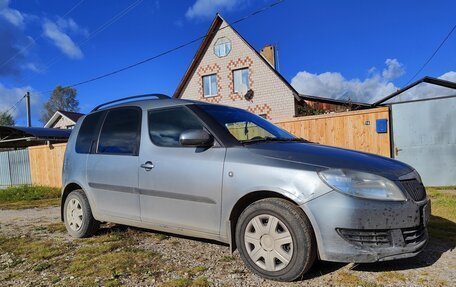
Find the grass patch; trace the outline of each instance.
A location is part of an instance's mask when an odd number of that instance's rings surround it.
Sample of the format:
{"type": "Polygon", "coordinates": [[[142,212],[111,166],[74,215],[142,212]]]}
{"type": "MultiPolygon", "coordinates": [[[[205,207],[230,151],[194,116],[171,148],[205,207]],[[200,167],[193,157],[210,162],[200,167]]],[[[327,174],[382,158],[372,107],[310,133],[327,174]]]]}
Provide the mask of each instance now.
{"type": "Polygon", "coordinates": [[[223,256],[220,260],[220,261],[225,262],[229,262],[234,261],[234,257],[230,256],[223,256]]]}
{"type": "Polygon", "coordinates": [[[206,277],[199,277],[195,279],[183,278],[179,278],[168,281],[161,285],[163,287],[207,287],[211,285],[209,281],[206,277]]]}
{"type": "Polygon", "coordinates": [[[76,250],[68,265],[67,269],[70,275],[75,276],[78,280],[82,280],[83,284],[93,284],[94,280],[98,278],[104,278],[100,284],[106,286],[117,286],[121,285],[120,277],[127,277],[133,274],[147,274],[154,270],[158,270],[162,262],[158,253],[140,248],[134,246],[139,241],[137,232],[128,229],[121,231],[115,231],[100,235],[91,238],[78,240],[78,244],[83,244],[76,250]]]}
{"type": "Polygon", "coordinates": [[[427,193],[431,200],[432,215],[429,224],[429,230],[430,236],[455,244],[456,244],[456,191],[456,187],[431,187],[427,188],[427,193]]]}
{"type": "Polygon", "coordinates": [[[43,271],[47,269],[51,266],[48,262],[40,262],[42,263],[38,263],[33,269],[35,271],[39,272],[43,271]]]}
{"type": "MultiPolygon", "coordinates": [[[[58,243],[52,240],[36,239],[28,237],[0,237],[0,252],[7,252],[12,254],[18,258],[25,258],[32,262],[39,262],[43,260],[47,260],[61,255],[65,253],[67,249],[67,247],[61,243],[58,243]]],[[[18,259],[17,262],[23,262],[18,259]]]]}
{"type": "Polygon", "coordinates": [[[170,236],[169,236],[165,234],[160,233],[156,233],[155,232],[154,237],[160,241],[162,241],[170,239],[170,236]]]}
{"type": "Polygon", "coordinates": [[[17,186],[9,187],[0,191],[0,202],[9,202],[28,201],[45,199],[60,198],[60,189],[58,188],[46,187],[42,186],[20,185],[22,186],[17,186]]]}
{"type": "Polygon", "coordinates": [[[40,186],[23,185],[17,186],[9,187],[0,191],[0,208],[7,209],[19,209],[39,207],[44,207],[56,205],[60,205],[60,189],[56,188],[40,186]]]}
{"type": "Polygon", "coordinates": [[[51,233],[58,233],[56,232],[62,233],[67,231],[64,223],[62,222],[58,222],[54,223],[51,223],[43,228],[51,233]]]}
{"type": "Polygon", "coordinates": [[[389,272],[384,272],[378,275],[376,279],[377,279],[377,282],[385,283],[392,282],[403,282],[407,281],[407,280],[406,276],[402,273],[391,271],[389,272]]]}
{"type": "Polygon", "coordinates": [[[335,277],[335,282],[337,282],[337,285],[351,286],[355,285],[360,281],[359,277],[351,273],[343,271],[339,272],[338,272],[335,277]]]}

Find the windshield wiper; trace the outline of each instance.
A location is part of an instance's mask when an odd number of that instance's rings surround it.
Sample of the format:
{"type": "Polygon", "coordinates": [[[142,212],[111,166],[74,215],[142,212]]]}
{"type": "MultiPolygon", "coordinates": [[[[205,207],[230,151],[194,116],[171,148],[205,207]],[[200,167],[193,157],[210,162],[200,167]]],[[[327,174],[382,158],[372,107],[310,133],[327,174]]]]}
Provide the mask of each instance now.
{"type": "Polygon", "coordinates": [[[265,137],[263,138],[252,138],[254,139],[240,141],[241,143],[246,144],[254,143],[273,142],[304,142],[308,143],[309,141],[306,140],[301,138],[283,138],[269,137],[265,137]]]}

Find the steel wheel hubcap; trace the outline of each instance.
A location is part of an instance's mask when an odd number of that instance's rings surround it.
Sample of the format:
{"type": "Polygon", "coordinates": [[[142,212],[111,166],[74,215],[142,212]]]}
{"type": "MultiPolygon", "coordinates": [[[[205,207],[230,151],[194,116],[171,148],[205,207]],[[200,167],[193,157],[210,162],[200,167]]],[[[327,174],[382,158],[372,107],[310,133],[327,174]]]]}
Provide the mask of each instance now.
{"type": "Polygon", "coordinates": [[[78,231],[81,228],[83,220],[83,212],[82,207],[79,201],[79,200],[72,198],[69,203],[67,207],[66,216],[68,223],[69,227],[74,231],[78,231]]]}
{"type": "Polygon", "coordinates": [[[293,254],[293,240],[291,234],[285,224],[276,217],[268,214],[262,214],[251,219],[247,225],[244,236],[245,247],[249,256],[256,265],[267,271],[278,271],[288,266],[293,254]]]}

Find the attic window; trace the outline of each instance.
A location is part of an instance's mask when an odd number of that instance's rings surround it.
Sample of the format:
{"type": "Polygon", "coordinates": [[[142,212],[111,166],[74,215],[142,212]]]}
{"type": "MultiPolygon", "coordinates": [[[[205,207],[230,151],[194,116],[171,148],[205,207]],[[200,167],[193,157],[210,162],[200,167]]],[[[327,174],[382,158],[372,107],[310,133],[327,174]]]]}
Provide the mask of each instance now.
{"type": "Polygon", "coordinates": [[[231,49],[231,41],[225,37],[224,37],[217,39],[217,40],[214,47],[214,54],[219,57],[223,57],[228,55],[230,53],[231,49]]]}

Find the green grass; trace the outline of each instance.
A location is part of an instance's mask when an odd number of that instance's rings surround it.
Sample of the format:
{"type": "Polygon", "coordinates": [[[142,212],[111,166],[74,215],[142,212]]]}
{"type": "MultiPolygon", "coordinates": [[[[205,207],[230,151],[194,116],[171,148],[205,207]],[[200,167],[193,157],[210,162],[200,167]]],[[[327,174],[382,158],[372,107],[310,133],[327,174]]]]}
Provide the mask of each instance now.
{"type": "Polygon", "coordinates": [[[430,236],[455,244],[456,244],[456,187],[429,187],[426,189],[431,200],[432,215],[429,224],[429,228],[430,236]]]}
{"type": "Polygon", "coordinates": [[[59,188],[46,187],[42,186],[20,185],[22,186],[15,186],[0,190],[0,208],[7,209],[20,209],[38,207],[45,207],[50,206],[57,205],[61,202],[59,200],[61,192],[59,188]]]}
{"type": "Polygon", "coordinates": [[[179,278],[168,281],[161,285],[163,287],[207,287],[212,285],[206,277],[199,277],[195,279],[183,278],[179,278]]]}

